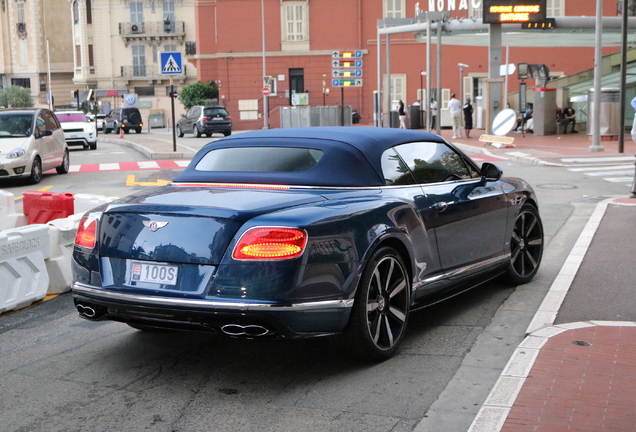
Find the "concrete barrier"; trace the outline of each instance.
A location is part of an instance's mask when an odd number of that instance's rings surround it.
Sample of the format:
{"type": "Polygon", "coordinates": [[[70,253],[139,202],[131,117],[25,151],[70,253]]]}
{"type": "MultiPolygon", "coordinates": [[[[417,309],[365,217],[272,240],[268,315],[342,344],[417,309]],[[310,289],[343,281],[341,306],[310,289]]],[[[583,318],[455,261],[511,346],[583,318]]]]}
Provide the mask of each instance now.
{"type": "Polygon", "coordinates": [[[50,257],[50,249],[49,226],[41,224],[37,224],[10,229],[0,232],[0,313],[5,311],[24,307],[45,297],[47,293],[49,282],[49,275],[44,261],[50,257]]]}

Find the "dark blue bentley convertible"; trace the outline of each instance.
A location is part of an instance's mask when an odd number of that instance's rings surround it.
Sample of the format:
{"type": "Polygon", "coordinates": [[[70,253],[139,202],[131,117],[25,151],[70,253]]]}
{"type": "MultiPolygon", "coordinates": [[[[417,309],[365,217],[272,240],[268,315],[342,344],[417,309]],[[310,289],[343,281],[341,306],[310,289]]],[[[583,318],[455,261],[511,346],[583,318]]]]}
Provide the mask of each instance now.
{"type": "Polygon", "coordinates": [[[80,316],[89,320],[116,320],[142,330],[168,329],[214,331],[235,337],[258,338],[291,338],[336,335],[354,355],[379,361],[393,355],[403,339],[410,312],[457,294],[502,274],[515,284],[530,282],[538,270],[543,250],[543,230],[535,194],[528,184],[517,178],[503,178],[501,170],[489,162],[479,167],[467,156],[437,135],[418,131],[382,128],[343,127],[266,130],[239,134],[205,145],[171,185],[136,194],[87,212],[80,224],[73,253],[73,297],[80,316]]]}

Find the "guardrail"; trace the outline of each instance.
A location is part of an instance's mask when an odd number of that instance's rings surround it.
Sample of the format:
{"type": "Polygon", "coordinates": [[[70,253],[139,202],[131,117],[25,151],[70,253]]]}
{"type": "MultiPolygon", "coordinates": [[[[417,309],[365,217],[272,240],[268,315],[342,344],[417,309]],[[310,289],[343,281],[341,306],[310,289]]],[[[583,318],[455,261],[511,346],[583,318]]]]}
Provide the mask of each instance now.
{"type": "Polygon", "coordinates": [[[28,216],[16,212],[14,195],[0,189],[0,313],[21,308],[40,300],[50,294],[58,294],[69,291],[72,282],[71,267],[71,260],[75,236],[81,218],[87,210],[112,201],[118,198],[87,194],[74,194],[74,213],[66,218],[55,219],[47,222],[28,225],[28,216]]]}

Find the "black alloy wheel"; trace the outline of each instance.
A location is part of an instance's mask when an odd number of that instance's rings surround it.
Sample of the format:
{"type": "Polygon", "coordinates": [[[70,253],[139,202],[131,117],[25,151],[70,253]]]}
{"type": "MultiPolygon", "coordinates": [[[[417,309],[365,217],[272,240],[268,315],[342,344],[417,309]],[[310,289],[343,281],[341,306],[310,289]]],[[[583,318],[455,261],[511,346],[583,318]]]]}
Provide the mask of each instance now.
{"type": "Polygon", "coordinates": [[[390,358],[398,348],[404,337],[406,329],[410,306],[410,294],[411,288],[408,273],[401,257],[396,250],[390,247],[382,247],[373,254],[364,271],[359,285],[349,325],[343,338],[346,347],[353,355],[364,360],[381,361],[390,358]]]}
{"type": "Polygon", "coordinates": [[[33,162],[30,175],[28,178],[28,183],[31,184],[36,184],[40,182],[42,178],[42,165],[41,160],[39,156],[36,156],[33,162]]]}
{"type": "Polygon", "coordinates": [[[529,282],[534,277],[538,270],[541,261],[544,245],[542,222],[536,207],[525,203],[522,207],[516,219],[513,229],[510,244],[510,261],[507,270],[507,276],[509,281],[516,284],[523,284],[529,282]]]}
{"type": "Polygon", "coordinates": [[[70,166],[70,161],[69,154],[68,150],[65,150],[62,163],[60,166],[56,167],[56,170],[58,174],[64,174],[68,173],[70,166]]]}

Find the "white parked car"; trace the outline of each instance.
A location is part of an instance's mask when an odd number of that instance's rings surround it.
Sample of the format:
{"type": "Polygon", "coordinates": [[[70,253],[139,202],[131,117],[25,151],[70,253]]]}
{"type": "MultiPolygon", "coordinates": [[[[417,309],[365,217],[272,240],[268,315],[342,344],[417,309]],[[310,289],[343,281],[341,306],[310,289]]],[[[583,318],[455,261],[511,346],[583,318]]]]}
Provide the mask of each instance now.
{"type": "Polygon", "coordinates": [[[68,145],[81,145],[86,149],[90,148],[92,150],[96,149],[97,145],[97,132],[95,123],[90,121],[82,111],[59,111],[55,113],[61,124],[64,131],[65,138],[68,145]]]}
{"type": "Polygon", "coordinates": [[[68,148],[64,138],[64,132],[57,118],[53,112],[47,109],[29,108],[21,109],[0,109],[0,179],[15,178],[26,178],[29,183],[34,184],[39,183],[42,178],[42,172],[54,168],[61,174],[67,173],[70,165],[68,148]]]}

